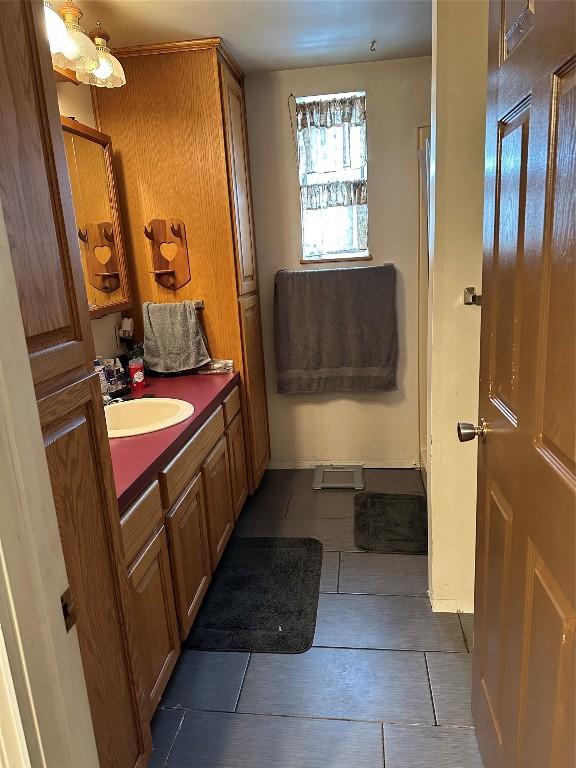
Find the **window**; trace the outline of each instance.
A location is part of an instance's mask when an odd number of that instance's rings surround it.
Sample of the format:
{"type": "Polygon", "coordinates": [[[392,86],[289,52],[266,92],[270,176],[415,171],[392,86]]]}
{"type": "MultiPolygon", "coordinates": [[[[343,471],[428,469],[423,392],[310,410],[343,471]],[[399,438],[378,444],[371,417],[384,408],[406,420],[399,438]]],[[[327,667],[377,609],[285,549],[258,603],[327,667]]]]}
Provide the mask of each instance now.
{"type": "Polygon", "coordinates": [[[356,258],[368,256],[367,242],[368,220],[367,189],[366,108],[366,96],[364,92],[356,92],[295,98],[302,223],[303,260],[356,258]]]}

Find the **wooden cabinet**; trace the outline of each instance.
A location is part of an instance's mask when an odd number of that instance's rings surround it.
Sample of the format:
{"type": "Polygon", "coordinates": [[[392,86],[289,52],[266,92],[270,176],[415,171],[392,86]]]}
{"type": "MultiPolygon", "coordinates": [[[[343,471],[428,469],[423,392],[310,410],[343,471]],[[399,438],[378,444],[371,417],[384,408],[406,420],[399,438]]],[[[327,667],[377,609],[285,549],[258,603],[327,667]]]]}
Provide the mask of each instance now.
{"type": "Polygon", "coordinates": [[[169,536],[169,546],[180,638],[185,641],[201,604],[211,579],[211,565],[204,499],[204,490],[201,475],[197,475],[183,495],[166,517],[166,524],[169,536]]]}
{"type": "MultiPolygon", "coordinates": [[[[118,175],[135,307],[146,301],[163,302],[204,299],[203,319],[212,357],[232,359],[241,377],[241,397],[246,443],[249,492],[256,490],[269,459],[268,420],[257,291],[256,262],[242,73],[218,38],[115,49],[126,73],[127,85],[117,89],[93,89],[98,126],[114,138],[114,146],[123,168],[118,175]],[[150,249],[142,227],[161,213],[165,216],[179,219],[185,223],[192,280],[174,292],[159,285],[151,274],[150,249]],[[167,83],[178,83],[178,87],[167,87],[167,83]]],[[[135,313],[135,336],[142,335],[142,317],[135,313]]]]}
{"type": "Polygon", "coordinates": [[[241,84],[226,63],[220,63],[220,71],[228,169],[228,176],[233,217],[234,235],[234,246],[236,261],[236,271],[239,295],[257,291],[257,280],[250,181],[249,174],[248,146],[246,132],[244,94],[241,84]]]}
{"type": "Polygon", "coordinates": [[[136,634],[129,609],[130,597],[100,389],[93,371],[93,344],[49,49],[42,3],[14,2],[0,4],[0,80],[4,86],[0,106],[0,196],[19,297],[20,310],[28,346],[67,575],[77,616],[76,629],[101,768],[143,768],[151,751],[150,731],[142,716],[135,645],[136,634]]]}
{"type": "Polygon", "coordinates": [[[237,519],[242,509],[248,495],[247,471],[245,453],[244,433],[241,414],[238,413],[234,418],[226,431],[226,435],[229,458],[232,503],[235,519],[237,519]]]}
{"type": "Polygon", "coordinates": [[[147,716],[151,717],[160,699],[180,652],[180,644],[177,625],[172,581],[165,529],[163,525],[153,536],[146,547],[129,569],[129,577],[132,590],[133,608],[142,663],[142,679],[148,703],[147,708],[147,716]]]}
{"type": "Polygon", "coordinates": [[[261,324],[259,302],[257,294],[239,298],[239,310],[243,343],[246,361],[246,410],[249,427],[248,431],[249,443],[249,453],[251,460],[252,488],[257,488],[268,463],[269,457],[269,434],[267,412],[267,406],[261,324]]]}
{"type": "Polygon", "coordinates": [[[228,453],[225,436],[218,443],[202,467],[202,476],[205,494],[206,513],[212,570],[215,570],[234,527],[234,514],[232,505],[230,486],[228,453]]]}

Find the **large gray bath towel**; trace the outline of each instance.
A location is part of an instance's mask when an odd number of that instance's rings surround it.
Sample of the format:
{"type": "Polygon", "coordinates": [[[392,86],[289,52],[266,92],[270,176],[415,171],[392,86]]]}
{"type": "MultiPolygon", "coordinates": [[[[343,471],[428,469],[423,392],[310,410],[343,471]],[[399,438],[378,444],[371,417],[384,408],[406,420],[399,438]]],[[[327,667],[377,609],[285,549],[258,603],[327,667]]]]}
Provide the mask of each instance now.
{"type": "Polygon", "coordinates": [[[147,367],[154,371],[165,373],[181,372],[197,368],[210,361],[202,329],[198,320],[193,302],[185,301],[181,303],[158,304],[146,301],[143,305],[144,337],[144,357],[147,367]]]}
{"type": "Polygon", "coordinates": [[[396,271],[394,265],[388,264],[384,266],[305,270],[283,270],[277,273],[275,280],[274,325],[278,393],[307,393],[331,391],[367,391],[396,389],[398,346],[396,302],[396,271]]]}

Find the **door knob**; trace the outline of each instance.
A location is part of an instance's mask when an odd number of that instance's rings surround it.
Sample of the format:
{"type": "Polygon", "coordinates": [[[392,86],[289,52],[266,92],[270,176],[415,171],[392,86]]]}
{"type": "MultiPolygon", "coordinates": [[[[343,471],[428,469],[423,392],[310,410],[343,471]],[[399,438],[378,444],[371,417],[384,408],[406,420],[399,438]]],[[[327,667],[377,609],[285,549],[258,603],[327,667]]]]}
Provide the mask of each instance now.
{"type": "Polygon", "coordinates": [[[467,422],[458,422],[457,431],[459,442],[466,442],[472,440],[477,437],[481,438],[482,442],[486,441],[487,426],[486,422],[482,417],[478,426],[467,422]]]}

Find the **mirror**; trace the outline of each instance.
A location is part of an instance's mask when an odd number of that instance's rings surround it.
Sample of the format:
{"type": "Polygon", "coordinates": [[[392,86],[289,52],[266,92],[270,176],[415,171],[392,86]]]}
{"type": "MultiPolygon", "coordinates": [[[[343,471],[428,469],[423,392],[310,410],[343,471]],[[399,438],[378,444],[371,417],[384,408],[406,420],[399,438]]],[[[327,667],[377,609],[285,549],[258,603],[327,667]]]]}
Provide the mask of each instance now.
{"type": "Polygon", "coordinates": [[[131,307],[131,299],[119,217],[118,200],[112,166],[112,149],[110,137],[71,118],[61,117],[67,161],[85,282],[91,317],[97,317],[131,307]]]}

